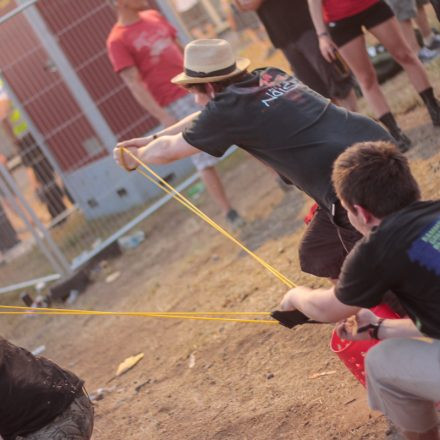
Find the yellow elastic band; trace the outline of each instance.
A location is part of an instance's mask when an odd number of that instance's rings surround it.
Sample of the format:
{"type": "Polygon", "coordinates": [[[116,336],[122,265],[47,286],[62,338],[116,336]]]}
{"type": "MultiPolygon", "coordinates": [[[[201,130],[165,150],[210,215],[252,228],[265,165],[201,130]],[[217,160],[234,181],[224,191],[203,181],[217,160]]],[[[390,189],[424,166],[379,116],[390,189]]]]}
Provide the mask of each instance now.
{"type": "MultiPolygon", "coordinates": [[[[45,316],[52,315],[91,316],[120,316],[143,317],[151,317],[169,319],[179,319],[196,320],[245,323],[272,324],[279,324],[279,321],[269,320],[242,319],[232,318],[224,318],[200,316],[194,316],[201,313],[185,312],[176,313],[170,312],[161,313],[141,312],[119,312],[103,311],[81,310],[58,309],[44,308],[38,308],[15,306],[8,306],[0,305],[0,309],[18,310],[20,311],[0,311],[0,315],[41,315],[45,316]]],[[[226,315],[231,314],[249,314],[251,313],[231,312],[208,312],[207,314],[222,314],[226,315]]],[[[257,314],[268,315],[266,312],[257,312],[257,314]]]]}
{"type": "Polygon", "coordinates": [[[159,187],[178,201],[213,227],[236,244],[281,281],[290,288],[295,287],[295,284],[273,267],[257,255],[251,251],[244,245],[199,209],[168,183],[137,157],[133,155],[130,151],[122,147],[122,149],[142,167],[158,180],[155,180],[150,176],[137,167],[136,170],[150,181],[159,187]]]}
{"type": "MultiPolygon", "coordinates": [[[[10,306],[0,305],[0,309],[6,309],[9,311],[0,311],[0,315],[83,315],[106,316],[127,316],[150,317],[177,319],[204,320],[229,322],[252,323],[278,325],[280,322],[273,320],[260,320],[199,316],[203,315],[263,315],[267,316],[271,314],[267,312],[114,312],[104,311],[57,309],[55,308],[37,308],[18,306],[10,306]]],[[[289,287],[295,287],[295,284],[257,255],[251,251],[239,241],[205,214],[138,158],[125,148],[120,146],[120,160],[123,167],[128,171],[132,171],[136,170],[150,181],[169,194],[178,201],[240,247],[282,282],[289,287]],[[148,172],[158,180],[156,180],[138,168],[128,168],[124,156],[125,152],[131,157],[148,172]]]]}
{"type": "Polygon", "coordinates": [[[124,155],[124,151],[129,151],[124,148],[125,147],[121,147],[119,148],[120,156],[120,160],[123,167],[126,171],[131,172],[136,170],[137,168],[138,167],[132,168],[128,168],[124,155]]]}
{"type": "MultiPolygon", "coordinates": [[[[221,312],[139,312],[148,315],[228,315],[240,315],[269,316],[271,312],[232,312],[225,311],[221,312]]],[[[34,311],[56,312],[65,313],[63,312],[76,313],[82,313],[86,314],[95,313],[100,314],[100,313],[104,314],[113,313],[111,312],[102,312],[90,310],[76,309],[50,308],[38,307],[16,306],[12,306],[0,305],[0,309],[8,309],[34,311]]],[[[138,313],[136,312],[128,312],[131,313],[138,313]]]]}

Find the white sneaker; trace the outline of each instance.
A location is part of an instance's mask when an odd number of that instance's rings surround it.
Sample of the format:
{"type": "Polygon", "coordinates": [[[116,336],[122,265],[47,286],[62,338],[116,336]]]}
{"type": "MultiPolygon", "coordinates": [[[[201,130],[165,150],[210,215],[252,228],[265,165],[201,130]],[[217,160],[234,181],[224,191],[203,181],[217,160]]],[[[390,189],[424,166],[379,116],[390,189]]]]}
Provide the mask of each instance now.
{"type": "Polygon", "coordinates": [[[431,50],[435,51],[440,49],[440,35],[436,34],[433,35],[433,40],[431,43],[431,44],[424,46],[431,50]]]}
{"type": "Polygon", "coordinates": [[[435,51],[437,50],[432,50],[426,47],[423,47],[419,50],[418,55],[419,59],[423,62],[428,62],[440,56],[440,52],[435,51]]]}

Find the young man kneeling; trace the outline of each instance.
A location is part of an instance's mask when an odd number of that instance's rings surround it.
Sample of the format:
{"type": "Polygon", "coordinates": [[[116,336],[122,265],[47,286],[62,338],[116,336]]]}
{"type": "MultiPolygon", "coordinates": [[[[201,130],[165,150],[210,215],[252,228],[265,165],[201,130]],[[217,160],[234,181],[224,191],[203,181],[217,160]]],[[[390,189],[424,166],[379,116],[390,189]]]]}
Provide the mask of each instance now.
{"type": "Polygon", "coordinates": [[[312,319],[334,323],[357,313],[357,328],[368,326],[370,331],[353,335],[349,330],[349,322],[339,324],[339,335],[347,339],[388,339],[372,348],[366,355],[367,388],[370,406],[385,413],[390,420],[403,431],[408,440],[439,440],[437,415],[433,403],[440,400],[440,201],[421,201],[419,188],[410,170],[407,159],[392,145],[386,142],[365,142],[350,147],[335,160],[332,178],[336,192],[347,212],[351,223],[364,236],[346,258],[337,284],[329,289],[313,289],[298,287],[288,292],[283,298],[280,308],[284,310],[298,309],[312,319]],[[410,318],[397,320],[379,319],[367,309],[379,305],[388,289],[393,291],[410,318]]]}

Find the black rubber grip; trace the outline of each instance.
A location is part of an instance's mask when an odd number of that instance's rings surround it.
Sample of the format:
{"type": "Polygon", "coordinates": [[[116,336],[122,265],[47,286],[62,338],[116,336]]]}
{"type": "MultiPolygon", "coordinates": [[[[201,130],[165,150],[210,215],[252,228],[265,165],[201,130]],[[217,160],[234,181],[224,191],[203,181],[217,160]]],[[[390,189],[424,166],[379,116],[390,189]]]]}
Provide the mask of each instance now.
{"type": "Polygon", "coordinates": [[[271,317],[279,321],[281,325],[291,329],[296,326],[308,323],[321,323],[321,322],[309,319],[308,317],[298,310],[290,311],[280,311],[276,310],[271,313],[271,317]]]}

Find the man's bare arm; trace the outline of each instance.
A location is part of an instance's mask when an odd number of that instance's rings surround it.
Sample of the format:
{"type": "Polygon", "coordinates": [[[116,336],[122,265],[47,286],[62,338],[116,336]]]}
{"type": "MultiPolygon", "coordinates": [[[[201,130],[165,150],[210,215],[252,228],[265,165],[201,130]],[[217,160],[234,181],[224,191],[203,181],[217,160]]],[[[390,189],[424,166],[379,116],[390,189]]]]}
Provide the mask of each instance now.
{"type": "MultiPolygon", "coordinates": [[[[385,319],[380,323],[377,335],[380,340],[394,338],[404,338],[419,337],[423,336],[414,323],[410,318],[404,318],[402,319],[385,319]]],[[[342,322],[337,326],[336,331],[341,338],[349,340],[366,340],[371,338],[368,331],[358,332],[357,329],[362,328],[366,328],[369,324],[378,325],[381,319],[370,310],[366,309],[361,309],[356,316],[357,327],[355,333],[350,325],[350,324],[345,321],[342,322]]]]}
{"type": "Polygon", "coordinates": [[[157,103],[155,99],[148,89],[144,85],[138,69],[134,66],[121,70],[120,75],[124,82],[130,90],[132,94],[139,104],[162,124],[166,127],[172,125],[176,122],[176,119],[157,103]]]}
{"type": "Polygon", "coordinates": [[[313,289],[303,286],[299,286],[286,293],[280,305],[280,309],[285,311],[298,309],[310,318],[322,322],[336,322],[356,314],[360,309],[360,307],[350,306],[344,304],[337,299],[334,292],[334,287],[326,289],[313,289]]]}
{"type": "Polygon", "coordinates": [[[155,140],[145,147],[139,149],[139,156],[142,161],[153,164],[165,164],[202,152],[185,141],[181,133],[178,134],[162,136],[155,140]]]}
{"type": "Polygon", "coordinates": [[[195,118],[200,114],[200,111],[191,114],[187,116],[173,125],[162,130],[156,133],[149,135],[145,137],[135,138],[123,141],[117,144],[116,148],[120,147],[131,148],[131,147],[138,148],[144,147],[159,137],[162,137],[168,135],[174,135],[183,132],[186,127],[190,125],[195,118]]]}
{"type": "Polygon", "coordinates": [[[407,318],[405,319],[385,319],[382,323],[379,330],[378,335],[378,339],[400,338],[419,337],[424,336],[417,328],[411,319],[407,318]]]}
{"type": "MultiPolygon", "coordinates": [[[[114,150],[113,156],[117,164],[122,167],[125,168],[121,160],[121,148],[124,147],[128,149],[135,156],[140,160],[148,164],[160,165],[169,163],[201,152],[200,150],[192,146],[186,142],[181,133],[178,134],[161,136],[147,145],[140,148],[134,148],[124,142],[119,143],[114,150]]],[[[129,169],[133,169],[138,166],[138,162],[125,153],[124,158],[125,164],[129,169]]]]}
{"type": "Polygon", "coordinates": [[[308,0],[309,9],[310,13],[316,32],[318,35],[326,32],[326,28],[323,17],[322,8],[322,0],[308,0]]]}
{"type": "Polygon", "coordinates": [[[322,7],[322,0],[308,0],[308,2],[310,13],[315,29],[317,35],[318,35],[320,50],[324,58],[329,62],[335,59],[335,55],[334,53],[337,48],[327,33],[326,25],[325,25],[323,16],[322,7]]]}

